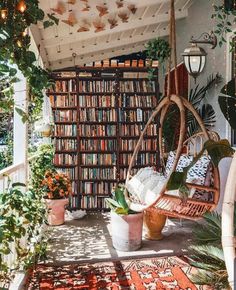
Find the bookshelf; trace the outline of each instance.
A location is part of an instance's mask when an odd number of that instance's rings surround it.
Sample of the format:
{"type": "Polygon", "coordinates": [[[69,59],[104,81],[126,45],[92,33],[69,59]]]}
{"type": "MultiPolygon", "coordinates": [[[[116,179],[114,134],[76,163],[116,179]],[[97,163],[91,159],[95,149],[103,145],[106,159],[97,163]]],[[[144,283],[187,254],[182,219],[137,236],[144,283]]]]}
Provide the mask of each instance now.
{"type": "MultiPolygon", "coordinates": [[[[70,202],[70,209],[106,210],[105,198],[111,194],[112,187],[119,182],[124,182],[131,157],[135,146],[140,134],[157,103],[159,97],[158,72],[156,68],[155,79],[150,83],[147,77],[147,67],[77,67],[69,70],[52,72],[56,83],[48,92],[52,107],[55,123],[53,136],[55,147],[54,163],[57,168],[69,175],[72,181],[73,193],[70,202]]],[[[158,123],[156,119],[150,126],[144,139],[132,173],[135,173],[138,169],[148,166],[158,166],[157,142],[158,123]]]]}

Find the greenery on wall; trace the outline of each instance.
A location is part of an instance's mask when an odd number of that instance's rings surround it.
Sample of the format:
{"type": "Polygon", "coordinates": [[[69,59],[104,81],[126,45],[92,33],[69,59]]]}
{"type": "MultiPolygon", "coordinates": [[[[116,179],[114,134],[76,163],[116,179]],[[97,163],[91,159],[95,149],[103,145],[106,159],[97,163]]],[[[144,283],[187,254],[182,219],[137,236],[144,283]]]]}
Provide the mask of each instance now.
{"type": "MultiPolygon", "coordinates": [[[[1,17],[0,34],[0,77],[5,78],[15,78],[17,71],[13,65],[16,65],[26,78],[29,86],[29,115],[30,119],[36,118],[41,110],[43,99],[43,90],[49,87],[51,82],[50,81],[49,72],[41,67],[37,63],[37,57],[30,49],[31,39],[27,29],[33,24],[37,24],[39,21],[43,22],[45,29],[55,23],[58,24],[58,19],[52,14],[45,15],[42,9],[39,8],[39,1],[35,0],[21,1],[9,0],[0,2],[0,11],[6,11],[6,17],[1,17]],[[18,6],[22,1],[25,5],[25,10],[20,10],[18,6]]],[[[22,117],[27,118],[22,111],[21,111],[22,117]]],[[[0,104],[1,107],[6,105],[4,104],[0,104]]]]}
{"type": "MultiPolygon", "coordinates": [[[[215,2],[212,6],[214,11],[211,17],[217,21],[216,28],[214,31],[215,34],[218,35],[218,43],[220,47],[225,43],[226,43],[226,34],[232,32],[236,36],[236,32],[233,32],[232,27],[236,22],[236,10],[234,9],[228,9],[232,6],[228,7],[227,5],[224,5],[224,1],[220,1],[220,4],[215,4],[215,2]]],[[[231,46],[231,50],[233,50],[235,44],[232,40],[230,44],[231,46]]]]}

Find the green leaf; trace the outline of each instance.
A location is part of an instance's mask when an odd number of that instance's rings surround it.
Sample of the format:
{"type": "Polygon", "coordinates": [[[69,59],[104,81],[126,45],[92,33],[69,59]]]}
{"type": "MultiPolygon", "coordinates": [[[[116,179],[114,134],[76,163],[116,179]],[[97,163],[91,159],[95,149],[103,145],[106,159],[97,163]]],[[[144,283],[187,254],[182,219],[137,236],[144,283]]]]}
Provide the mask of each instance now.
{"type": "Polygon", "coordinates": [[[203,147],[203,150],[207,150],[208,154],[209,154],[214,165],[217,166],[221,160],[222,159],[226,157],[232,157],[233,153],[234,155],[234,150],[230,145],[229,141],[226,139],[222,139],[224,140],[216,141],[210,140],[206,141],[203,147]]]}
{"type": "Polygon", "coordinates": [[[129,208],[127,203],[125,199],[124,192],[124,188],[122,187],[117,186],[115,189],[115,196],[117,203],[118,201],[119,206],[123,208],[124,210],[128,210],[128,208],[129,208]]]}
{"type": "Polygon", "coordinates": [[[43,22],[43,25],[44,29],[45,29],[54,25],[55,24],[51,21],[47,20],[43,22]]]}
{"type": "Polygon", "coordinates": [[[186,173],[184,172],[176,172],[176,171],[172,173],[168,181],[167,186],[167,190],[176,190],[180,189],[181,186],[184,186],[186,178],[186,173]]]}

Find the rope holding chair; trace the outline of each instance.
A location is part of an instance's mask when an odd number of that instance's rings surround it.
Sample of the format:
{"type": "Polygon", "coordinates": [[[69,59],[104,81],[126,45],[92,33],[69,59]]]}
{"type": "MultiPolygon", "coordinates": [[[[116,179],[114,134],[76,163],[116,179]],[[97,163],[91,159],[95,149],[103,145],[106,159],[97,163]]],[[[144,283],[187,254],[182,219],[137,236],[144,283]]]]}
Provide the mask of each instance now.
{"type": "MultiPolygon", "coordinates": [[[[163,123],[168,112],[168,108],[173,105],[177,106],[180,116],[180,127],[178,145],[176,151],[176,155],[172,170],[171,172],[175,171],[182,152],[184,147],[187,148],[187,152],[190,153],[190,149],[197,149],[197,144],[202,146],[206,140],[210,140],[219,141],[219,136],[214,132],[209,132],[207,131],[201,118],[191,103],[186,99],[180,96],[179,95],[179,90],[177,72],[176,44],[175,25],[174,0],[171,0],[170,27],[170,46],[174,54],[175,84],[176,94],[170,94],[170,78],[171,56],[169,63],[167,94],[159,103],[151,115],[142,132],[134,150],[127,173],[126,182],[127,183],[131,177],[131,171],[149,126],[155,119],[155,117],[160,116],[160,125],[158,134],[160,158],[163,156],[162,139],[163,123]],[[193,115],[200,127],[200,132],[185,141],[186,115],[188,111],[193,115]],[[175,45],[171,45],[173,41],[175,45]]],[[[206,211],[211,211],[215,209],[219,201],[220,185],[219,172],[212,162],[211,181],[210,186],[200,185],[192,183],[187,183],[188,188],[206,192],[212,195],[212,201],[206,201],[192,198],[188,198],[184,200],[181,197],[170,195],[166,189],[167,181],[161,190],[159,195],[154,202],[146,207],[146,209],[154,210],[161,214],[171,217],[195,220],[203,216],[206,211]]],[[[129,200],[130,198],[126,191],[126,196],[129,200]]],[[[193,152],[194,156],[197,152],[193,152]]]]}

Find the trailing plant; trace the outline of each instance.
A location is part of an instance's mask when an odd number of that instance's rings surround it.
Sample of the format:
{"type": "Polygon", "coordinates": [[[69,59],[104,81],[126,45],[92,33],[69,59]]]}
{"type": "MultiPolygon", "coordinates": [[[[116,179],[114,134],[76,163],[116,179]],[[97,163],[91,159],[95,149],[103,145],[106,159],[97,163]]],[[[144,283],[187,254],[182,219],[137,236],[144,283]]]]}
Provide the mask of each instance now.
{"type": "Polygon", "coordinates": [[[113,211],[118,214],[128,215],[129,214],[133,214],[138,213],[130,209],[127,203],[125,198],[125,194],[124,194],[126,189],[124,185],[123,184],[119,184],[113,189],[112,194],[112,198],[106,198],[105,200],[108,205],[111,209],[113,211]]]}
{"type": "MultiPolygon", "coordinates": [[[[190,246],[190,262],[194,267],[198,268],[198,272],[191,277],[191,280],[195,283],[201,285],[205,285],[214,286],[216,290],[228,289],[229,287],[226,268],[223,251],[221,243],[221,215],[216,212],[206,213],[204,216],[204,223],[199,223],[193,230],[193,235],[194,237],[193,242],[194,244],[190,246]]],[[[235,206],[234,217],[234,225],[236,225],[236,208],[235,206]]],[[[236,236],[236,226],[234,229],[234,233],[236,236]]]]}
{"type": "Polygon", "coordinates": [[[149,42],[145,45],[146,51],[146,55],[150,62],[148,70],[149,75],[149,79],[152,80],[154,76],[155,68],[152,68],[152,64],[154,60],[158,60],[159,64],[162,65],[166,62],[165,61],[169,58],[171,53],[171,49],[169,43],[165,39],[161,38],[155,38],[155,39],[148,41],[149,42]]]}
{"type": "MultiPolygon", "coordinates": [[[[48,88],[50,86],[51,82],[48,71],[40,67],[37,63],[37,59],[34,52],[30,51],[30,46],[31,40],[30,36],[27,32],[27,30],[32,24],[36,24],[43,21],[45,29],[46,28],[56,23],[57,25],[59,20],[52,14],[45,15],[42,9],[39,8],[39,0],[31,0],[27,1],[24,12],[18,10],[16,0],[0,1],[0,11],[6,10],[6,18],[1,19],[0,32],[0,76],[6,76],[15,77],[17,73],[17,69],[12,65],[15,64],[27,80],[29,87],[29,115],[31,119],[36,117],[41,109],[43,98],[43,90],[48,88]]],[[[21,112],[21,113],[25,119],[25,115],[21,112]]]]}
{"type": "Polygon", "coordinates": [[[45,173],[50,170],[54,170],[55,169],[53,163],[54,149],[52,145],[50,144],[42,144],[38,149],[37,154],[36,152],[37,157],[32,160],[30,164],[31,174],[30,182],[30,186],[40,197],[43,194],[41,188],[42,182],[44,179],[45,173]]]}
{"type": "MultiPolygon", "coordinates": [[[[225,37],[227,33],[232,33],[236,36],[236,32],[233,32],[232,28],[234,23],[236,22],[236,11],[233,6],[233,10],[229,5],[229,7],[223,3],[225,1],[221,1],[221,4],[217,5],[217,4],[212,5],[214,10],[213,15],[212,13],[212,18],[217,20],[216,28],[214,31],[215,34],[218,35],[219,40],[218,43],[221,48],[224,43],[226,43],[226,37],[225,37]]],[[[235,45],[233,39],[230,43],[231,51],[232,51],[235,45]]]]}
{"type": "Polygon", "coordinates": [[[40,246],[41,240],[41,235],[42,225],[44,224],[46,216],[46,211],[44,203],[37,196],[33,191],[26,191],[22,190],[24,185],[19,183],[17,184],[13,184],[6,190],[0,193],[0,281],[6,283],[13,278],[15,272],[20,269],[24,269],[32,264],[35,259],[35,255],[40,255],[40,250],[43,248],[40,246]],[[5,256],[14,253],[16,254],[16,259],[13,264],[10,265],[5,262],[4,258],[5,256]],[[22,242],[23,237],[25,242],[23,244],[22,242]]]}

